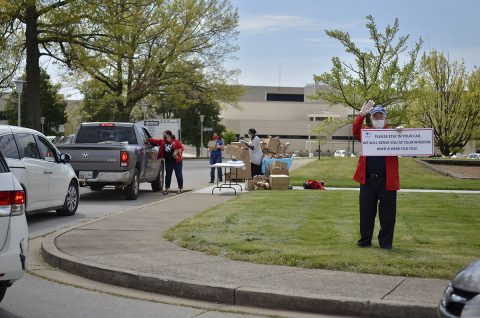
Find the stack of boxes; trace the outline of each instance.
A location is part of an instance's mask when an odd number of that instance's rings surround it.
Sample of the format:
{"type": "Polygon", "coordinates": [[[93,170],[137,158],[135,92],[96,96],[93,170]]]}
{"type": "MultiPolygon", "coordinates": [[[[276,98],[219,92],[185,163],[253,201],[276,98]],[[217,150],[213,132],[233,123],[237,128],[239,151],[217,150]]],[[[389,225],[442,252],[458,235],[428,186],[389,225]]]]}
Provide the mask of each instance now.
{"type": "Polygon", "coordinates": [[[237,160],[243,161],[245,164],[245,168],[236,168],[231,170],[231,175],[226,175],[226,180],[243,180],[252,178],[251,172],[250,159],[250,153],[248,149],[247,149],[245,145],[239,142],[233,142],[225,147],[225,154],[228,155],[237,160]]]}
{"type": "Polygon", "coordinates": [[[245,180],[245,187],[247,191],[260,190],[289,190],[289,175],[271,175],[269,176],[255,176],[251,179],[245,180]]]}
{"type": "MultiPolygon", "coordinates": [[[[245,168],[237,168],[231,170],[231,174],[225,176],[226,180],[245,180],[246,189],[249,191],[260,189],[285,190],[289,189],[289,172],[287,163],[278,161],[274,161],[269,168],[269,176],[254,176],[252,180],[250,161],[250,153],[248,148],[241,142],[233,142],[225,147],[225,154],[230,156],[235,159],[243,161],[245,164],[245,168]]],[[[262,148],[265,157],[270,158],[290,158],[292,154],[287,154],[288,144],[282,143],[278,137],[274,138],[263,139],[262,148]]]]}
{"type": "Polygon", "coordinates": [[[270,165],[269,170],[269,175],[289,175],[288,164],[285,162],[279,161],[275,161],[270,165]]]}
{"type": "Polygon", "coordinates": [[[289,176],[288,163],[279,161],[274,161],[269,168],[269,178],[270,186],[272,190],[289,190],[289,176]]]}
{"type": "Polygon", "coordinates": [[[268,158],[290,158],[292,155],[292,153],[287,153],[289,143],[282,143],[278,137],[274,137],[276,138],[271,138],[263,139],[262,145],[262,149],[264,153],[264,156],[268,158]]]}

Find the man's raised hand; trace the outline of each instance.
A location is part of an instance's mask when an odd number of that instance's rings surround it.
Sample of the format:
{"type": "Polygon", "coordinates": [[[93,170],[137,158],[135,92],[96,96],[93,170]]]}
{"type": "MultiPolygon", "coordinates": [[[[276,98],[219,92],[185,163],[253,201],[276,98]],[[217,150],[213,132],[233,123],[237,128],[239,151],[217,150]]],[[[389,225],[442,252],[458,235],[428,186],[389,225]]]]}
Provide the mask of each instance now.
{"type": "Polygon", "coordinates": [[[376,103],[372,100],[368,100],[370,101],[365,102],[362,107],[360,113],[364,118],[372,109],[375,104],[376,103]]]}

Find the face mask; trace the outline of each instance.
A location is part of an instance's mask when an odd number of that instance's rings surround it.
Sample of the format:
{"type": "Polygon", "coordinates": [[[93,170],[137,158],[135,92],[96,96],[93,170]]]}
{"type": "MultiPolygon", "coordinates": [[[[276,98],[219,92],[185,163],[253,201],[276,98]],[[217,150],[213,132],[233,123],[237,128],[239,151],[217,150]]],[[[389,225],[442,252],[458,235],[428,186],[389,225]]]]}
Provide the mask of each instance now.
{"type": "Polygon", "coordinates": [[[384,128],[385,124],[385,120],[372,120],[372,124],[375,129],[380,129],[384,128]]]}

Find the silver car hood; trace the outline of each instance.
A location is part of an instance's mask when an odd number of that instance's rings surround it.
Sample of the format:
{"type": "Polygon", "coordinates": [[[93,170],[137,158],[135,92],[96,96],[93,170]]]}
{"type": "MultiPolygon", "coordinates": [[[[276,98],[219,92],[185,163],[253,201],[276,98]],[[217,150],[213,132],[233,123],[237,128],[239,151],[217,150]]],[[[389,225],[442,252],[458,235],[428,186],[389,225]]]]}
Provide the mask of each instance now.
{"type": "Polygon", "coordinates": [[[452,282],[453,287],[466,291],[474,292],[476,293],[480,293],[480,259],[478,259],[471,263],[466,267],[459,272],[457,274],[453,279],[452,282]]]}

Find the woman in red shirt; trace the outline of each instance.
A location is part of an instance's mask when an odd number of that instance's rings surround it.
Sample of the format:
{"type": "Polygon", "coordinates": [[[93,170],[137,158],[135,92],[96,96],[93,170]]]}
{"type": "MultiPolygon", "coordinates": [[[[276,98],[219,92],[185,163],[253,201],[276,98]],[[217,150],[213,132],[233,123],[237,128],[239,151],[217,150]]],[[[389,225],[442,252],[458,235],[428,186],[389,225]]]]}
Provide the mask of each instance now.
{"type": "Polygon", "coordinates": [[[184,150],[182,143],[178,140],[175,137],[169,129],[164,132],[164,139],[159,139],[149,138],[148,141],[154,144],[160,145],[158,158],[164,158],[165,162],[165,189],[162,194],[168,194],[170,188],[173,171],[175,171],[175,175],[177,180],[178,188],[178,192],[179,194],[183,192],[183,174],[182,170],[183,168],[182,153],[184,150]]]}

